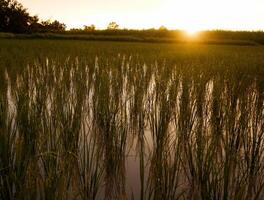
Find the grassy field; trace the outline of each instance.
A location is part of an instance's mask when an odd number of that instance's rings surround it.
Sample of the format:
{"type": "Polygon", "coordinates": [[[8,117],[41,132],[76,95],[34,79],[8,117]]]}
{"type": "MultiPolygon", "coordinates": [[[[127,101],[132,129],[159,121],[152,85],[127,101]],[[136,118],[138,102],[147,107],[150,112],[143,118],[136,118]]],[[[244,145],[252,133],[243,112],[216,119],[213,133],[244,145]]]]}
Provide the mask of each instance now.
{"type": "Polygon", "coordinates": [[[66,40],[97,41],[105,41],[128,42],[161,43],[168,43],[181,44],[190,43],[220,45],[239,45],[243,46],[256,45],[264,45],[264,31],[223,31],[219,30],[205,31],[200,31],[193,35],[188,34],[184,31],[178,30],[157,30],[153,29],[143,30],[134,30],[118,29],[116,30],[96,30],[86,31],[80,30],[60,32],[52,32],[34,33],[22,34],[6,33],[0,32],[0,39],[26,39],[30,40],[35,39],[66,40]]]}
{"type": "Polygon", "coordinates": [[[224,199],[264,199],[264,46],[252,46],[185,44],[165,44],[55,40],[30,40],[0,39],[0,199],[162,199],[224,199]]]}

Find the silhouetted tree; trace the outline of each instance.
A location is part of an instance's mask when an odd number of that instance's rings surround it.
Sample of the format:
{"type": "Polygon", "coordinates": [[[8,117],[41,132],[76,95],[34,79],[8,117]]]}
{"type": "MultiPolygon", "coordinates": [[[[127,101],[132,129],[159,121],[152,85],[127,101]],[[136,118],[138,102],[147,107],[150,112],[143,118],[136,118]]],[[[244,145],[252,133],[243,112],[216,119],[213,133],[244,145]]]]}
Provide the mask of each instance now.
{"type": "Polygon", "coordinates": [[[84,28],[84,31],[94,31],[96,28],[94,24],[89,25],[91,26],[86,26],[85,24],[84,28]]]}
{"type": "Polygon", "coordinates": [[[52,22],[53,21],[48,20],[46,21],[42,21],[41,24],[42,25],[45,32],[60,32],[65,31],[66,27],[67,26],[63,23],[60,23],[60,22],[56,20],[52,22]]]}
{"type": "Polygon", "coordinates": [[[30,15],[24,7],[20,3],[15,0],[0,0],[0,31],[3,32],[9,32],[20,33],[33,32],[54,31],[64,31],[66,27],[65,24],[59,22],[59,21],[55,20],[54,22],[44,23],[39,23],[39,18],[36,16],[30,16],[30,15]]]}
{"type": "Polygon", "coordinates": [[[0,31],[3,31],[6,27],[8,23],[9,19],[8,20],[7,14],[9,11],[8,5],[9,6],[8,2],[4,0],[0,0],[0,23],[1,21],[0,26],[0,31]]]}
{"type": "Polygon", "coordinates": [[[115,22],[110,22],[107,27],[108,30],[115,30],[119,28],[119,25],[115,22]]]}
{"type": "Polygon", "coordinates": [[[167,31],[168,29],[163,25],[159,27],[159,31],[167,31]]]}
{"type": "Polygon", "coordinates": [[[30,24],[32,18],[27,11],[22,5],[15,0],[0,0],[0,19],[1,23],[0,27],[0,31],[9,32],[13,32],[17,33],[26,32],[30,24]]]}

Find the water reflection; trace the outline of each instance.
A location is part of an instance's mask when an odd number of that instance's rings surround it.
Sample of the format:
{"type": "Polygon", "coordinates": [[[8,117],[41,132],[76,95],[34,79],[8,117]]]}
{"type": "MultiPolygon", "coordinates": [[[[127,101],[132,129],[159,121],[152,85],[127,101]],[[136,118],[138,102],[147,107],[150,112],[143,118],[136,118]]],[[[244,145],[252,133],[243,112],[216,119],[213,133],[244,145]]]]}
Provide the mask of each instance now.
{"type": "Polygon", "coordinates": [[[5,160],[2,167],[9,166],[14,171],[1,171],[1,193],[10,197],[26,196],[30,198],[45,199],[55,198],[64,199],[220,199],[246,199],[263,197],[263,175],[264,98],[262,81],[245,74],[237,75],[231,72],[221,73],[215,69],[194,67],[188,68],[163,61],[157,61],[152,63],[136,62],[131,56],[121,55],[107,59],[98,57],[88,60],[67,58],[63,63],[47,58],[27,67],[14,84],[10,83],[8,74],[6,72],[7,92],[2,95],[1,103],[7,108],[7,112],[0,111],[3,136],[9,138],[4,147],[10,154],[10,160],[5,160]],[[18,176],[22,177],[14,180],[11,175],[18,176]],[[25,182],[25,189],[18,185],[25,182]]]}

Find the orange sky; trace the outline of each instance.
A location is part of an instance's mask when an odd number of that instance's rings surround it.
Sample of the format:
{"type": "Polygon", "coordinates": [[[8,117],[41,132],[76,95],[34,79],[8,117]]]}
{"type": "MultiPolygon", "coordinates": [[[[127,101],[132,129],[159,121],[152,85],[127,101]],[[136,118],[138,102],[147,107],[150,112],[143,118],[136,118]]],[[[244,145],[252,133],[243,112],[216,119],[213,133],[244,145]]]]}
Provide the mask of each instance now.
{"type": "Polygon", "coordinates": [[[209,29],[221,29],[244,30],[264,30],[264,0],[92,0],[19,0],[28,10],[32,15],[36,14],[42,19],[57,19],[62,22],[66,23],[68,28],[77,27],[83,27],[83,25],[95,24],[97,28],[105,28],[110,21],[115,21],[119,24],[121,28],[157,28],[163,25],[171,29],[182,29],[190,31],[209,29]]]}

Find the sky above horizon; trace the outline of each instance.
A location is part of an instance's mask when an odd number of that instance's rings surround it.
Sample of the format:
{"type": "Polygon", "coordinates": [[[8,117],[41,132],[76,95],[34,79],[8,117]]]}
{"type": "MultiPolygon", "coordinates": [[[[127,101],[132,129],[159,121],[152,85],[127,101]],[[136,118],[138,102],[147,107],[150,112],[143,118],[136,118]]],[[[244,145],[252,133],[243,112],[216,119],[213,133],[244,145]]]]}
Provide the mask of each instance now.
{"type": "Polygon", "coordinates": [[[181,29],[189,31],[207,30],[214,29],[243,30],[264,30],[264,0],[93,0],[18,0],[28,11],[32,15],[38,15],[41,19],[45,20],[49,19],[54,20],[56,19],[66,24],[68,28],[81,28],[85,25],[93,24],[100,29],[106,28],[109,22],[114,21],[122,28],[134,28],[138,29],[149,28],[157,28],[163,25],[170,29],[181,29]]]}

